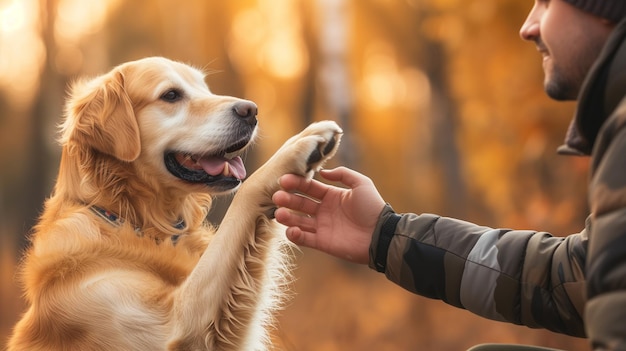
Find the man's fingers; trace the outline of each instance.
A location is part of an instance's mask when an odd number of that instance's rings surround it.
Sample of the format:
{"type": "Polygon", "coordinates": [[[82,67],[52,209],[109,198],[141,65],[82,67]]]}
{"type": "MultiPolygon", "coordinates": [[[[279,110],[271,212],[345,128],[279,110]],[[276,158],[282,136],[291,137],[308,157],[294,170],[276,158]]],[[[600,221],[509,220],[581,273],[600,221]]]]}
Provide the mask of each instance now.
{"type": "Polygon", "coordinates": [[[287,191],[292,191],[298,188],[303,181],[307,180],[303,177],[298,175],[292,174],[285,174],[279,178],[279,185],[284,189],[287,191]]]}
{"type": "Polygon", "coordinates": [[[287,174],[279,177],[279,183],[282,189],[288,192],[298,192],[304,194],[309,197],[317,199],[321,199],[325,195],[329,188],[329,186],[316,180],[304,178],[304,177],[292,174],[287,174]]]}
{"type": "Polygon", "coordinates": [[[286,231],[286,235],[289,240],[298,245],[311,248],[316,248],[316,239],[315,234],[308,232],[304,231],[298,227],[289,227],[286,231]]]}
{"type": "Polygon", "coordinates": [[[280,207],[285,207],[309,215],[313,215],[317,212],[319,205],[318,201],[296,193],[290,193],[285,191],[279,190],[272,196],[272,200],[276,205],[280,207]]]}
{"type": "Polygon", "coordinates": [[[362,184],[371,182],[371,179],[364,175],[358,172],[353,170],[346,167],[341,166],[330,170],[324,170],[320,171],[320,175],[324,178],[331,181],[339,182],[353,189],[362,184]]]}
{"type": "Polygon", "coordinates": [[[283,208],[281,207],[276,210],[274,214],[276,220],[280,223],[288,227],[296,227],[302,230],[310,232],[315,232],[316,222],[316,218],[309,215],[293,211],[287,208],[283,208]]]}

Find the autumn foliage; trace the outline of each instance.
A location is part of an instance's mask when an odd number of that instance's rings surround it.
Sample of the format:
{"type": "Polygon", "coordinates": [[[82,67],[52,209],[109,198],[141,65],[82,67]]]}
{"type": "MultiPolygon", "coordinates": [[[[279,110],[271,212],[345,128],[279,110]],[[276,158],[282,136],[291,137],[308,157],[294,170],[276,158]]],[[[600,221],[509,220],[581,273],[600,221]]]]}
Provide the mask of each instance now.
{"type": "MultiPolygon", "coordinates": [[[[78,75],[96,75],[119,63],[153,54],[201,66],[211,73],[206,78],[214,93],[240,96],[257,102],[262,136],[246,161],[251,172],[287,138],[313,120],[328,119],[339,121],[345,132],[340,155],[329,167],[344,164],[371,176],[386,200],[399,212],[428,212],[457,217],[489,226],[546,230],[560,237],[581,230],[586,214],[586,159],[557,156],[555,150],[562,140],[575,105],[550,101],[543,93],[541,59],[533,44],[522,41],[517,33],[532,3],[526,0],[444,0],[364,1],[330,0],[154,1],[0,0],[0,263],[0,338],[5,339],[22,308],[13,274],[24,239],[54,181],[59,150],[54,141],[66,85],[78,75]]],[[[462,350],[483,342],[514,342],[577,350],[587,349],[587,341],[485,320],[445,304],[410,294],[368,268],[347,264],[307,249],[298,254],[294,298],[280,316],[274,339],[284,350],[462,350]]],[[[211,217],[218,222],[229,199],[223,199],[211,217]]]]}

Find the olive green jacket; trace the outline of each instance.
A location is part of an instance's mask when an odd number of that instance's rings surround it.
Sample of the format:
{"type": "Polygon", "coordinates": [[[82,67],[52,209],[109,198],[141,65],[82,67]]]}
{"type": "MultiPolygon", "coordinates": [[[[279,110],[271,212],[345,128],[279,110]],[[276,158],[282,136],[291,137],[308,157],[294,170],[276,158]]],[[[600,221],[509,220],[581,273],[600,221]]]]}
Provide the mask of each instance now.
{"type": "Polygon", "coordinates": [[[428,214],[396,214],[389,205],[382,210],[370,249],[370,267],[384,273],[390,280],[415,293],[437,299],[488,318],[581,337],[589,337],[592,347],[598,350],[626,350],[626,98],[626,20],[618,24],[583,84],[576,114],[566,138],[566,144],[558,151],[569,154],[588,155],[592,157],[589,190],[590,215],[582,232],[559,238],[545,232],[490,228],[454,219],[428,214]]]}

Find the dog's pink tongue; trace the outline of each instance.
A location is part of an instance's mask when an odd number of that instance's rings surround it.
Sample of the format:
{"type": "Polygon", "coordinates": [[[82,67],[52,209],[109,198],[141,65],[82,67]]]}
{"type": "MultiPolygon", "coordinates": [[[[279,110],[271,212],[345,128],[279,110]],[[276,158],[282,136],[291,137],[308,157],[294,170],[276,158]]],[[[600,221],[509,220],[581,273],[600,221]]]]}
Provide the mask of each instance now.
{"type": "Polygon", "coordinates": [[[213,176],[217,176],[222,175],[227,163],[228,165],[228,170],[229,174],[238,179],[244,179],[246,176],[246,170],[241,157],[238,156],[231,159],[220,158],[214,157],[210,157],[202,158],[198,161],[206,173],[213,176]]]}

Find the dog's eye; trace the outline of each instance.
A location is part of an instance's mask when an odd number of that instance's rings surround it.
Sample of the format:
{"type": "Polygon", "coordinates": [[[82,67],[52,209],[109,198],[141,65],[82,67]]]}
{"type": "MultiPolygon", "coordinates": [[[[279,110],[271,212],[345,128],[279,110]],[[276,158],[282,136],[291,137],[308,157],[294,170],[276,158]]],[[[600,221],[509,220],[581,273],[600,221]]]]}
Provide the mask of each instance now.
{"type": "Polygon", "coordinates": [[[181,99],[182,98],[182,94],[179,90],[173,89],[166,91],[165,93],[161,95],[160,99],[167,102],[175,102],[181,99]]]}

